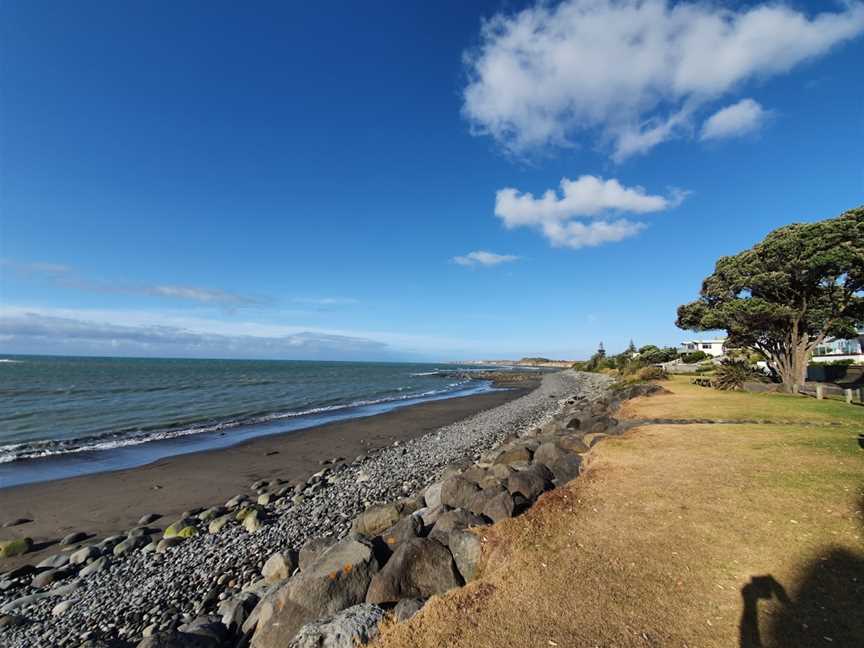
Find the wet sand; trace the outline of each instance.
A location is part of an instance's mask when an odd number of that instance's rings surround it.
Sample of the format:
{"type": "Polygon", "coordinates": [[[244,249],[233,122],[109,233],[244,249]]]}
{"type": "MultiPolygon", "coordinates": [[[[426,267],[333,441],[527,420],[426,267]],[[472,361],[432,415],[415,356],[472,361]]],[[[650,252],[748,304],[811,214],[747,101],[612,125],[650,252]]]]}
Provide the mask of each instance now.
{"type": "Polygon", "coordinates": [[[321,460],[344,456],[349,461],[371,450],[416,437],[523,395],[535,386],[424,403],[365,418],[350,420],[252,440],[233,447],[172,457],[136,468],[0,489],[0,524],[16,518],[29,518],[32,522],[9,528],[0,528],[0,540],[29,535],[37,545],[37,550],[20,557],[0,561],[0,571],[35,562],[57,551],[56,541],[72,531],[84,531],[98,538],[124,532],[135,525],[144,513],[157,513],[164,517],[151,526],[163,528],[184,511],[197,507],[221,504],[239,493],[251,493],[248,486],[256,480],[279,478],[290,481],[307,477],[321,469],[321,460]]]}

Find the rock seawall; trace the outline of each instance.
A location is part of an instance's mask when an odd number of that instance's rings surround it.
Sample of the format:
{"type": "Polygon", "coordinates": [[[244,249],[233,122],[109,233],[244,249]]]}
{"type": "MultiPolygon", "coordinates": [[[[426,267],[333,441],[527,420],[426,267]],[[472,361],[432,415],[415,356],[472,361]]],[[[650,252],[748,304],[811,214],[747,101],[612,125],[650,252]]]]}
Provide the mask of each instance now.
{"type": "Polygon", "coordinates": [[[407,443],[347,462],[336,461],[301,483],[260,482],[222,505],[184,515],[158,538],[144,524],[125,535],[76,548],[87,553],[79,564],[70,567],[65,551],[28,573],[0,575],[0,641],[5,646],[245,646],[352,646],[372,638],[385,611],[402,620],[420,608],[426,599],[477,577],[480,542],[471,529],[521,513],[542,493],[579,475],[582,453],[618,427],[611,415],[617,401],[645,390],[639,386],[612,394],[608,377],[568,371],[544,376],[540,387],[523,397],[407,443]],[[53,569],[62,572],[47,585],[34,579],[53,569]]]}

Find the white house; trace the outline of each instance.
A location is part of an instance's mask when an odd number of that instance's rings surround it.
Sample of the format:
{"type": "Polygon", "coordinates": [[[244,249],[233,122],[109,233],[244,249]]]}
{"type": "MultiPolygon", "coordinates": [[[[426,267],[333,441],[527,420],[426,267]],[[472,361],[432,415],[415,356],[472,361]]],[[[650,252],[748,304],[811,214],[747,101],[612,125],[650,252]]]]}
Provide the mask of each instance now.
{"type": "Polygon", "coordinates": [[[682,342],[678,347],[679,353],[692,353],[697,351],[701,351],[712,357],[719,357],[725,355],[725,339],[712,339],[708,340],[694,340],[682,342]]]}
{"type": "Polygon", "coordinates": [[[864,364],[864,330],[861,330],[857,338],[847,339],[830,339],[815,348],[812,361],[818,363],[845,360],[851,360],[856,364],[864,364]]]}

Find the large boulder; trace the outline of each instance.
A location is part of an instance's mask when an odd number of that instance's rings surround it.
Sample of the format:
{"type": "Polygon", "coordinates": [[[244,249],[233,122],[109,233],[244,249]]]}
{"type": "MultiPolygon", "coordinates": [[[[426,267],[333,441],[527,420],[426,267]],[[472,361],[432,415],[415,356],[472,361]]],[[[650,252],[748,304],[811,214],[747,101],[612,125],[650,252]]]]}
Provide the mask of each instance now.
{"type": "Polygon", "coordinates": [[[396,605],[393,610],[393,616],[397,622],[403,622],[414,616],[425,605],[425,601],[422,599],[401,599],[396,605]]]}
{"type": "Polygon", "coordinates": [[[184,517],[169,525],[165,530],[163,536],[165,538],[179,537],[184,530],[190,527],[194,528],[195,520],[191,517],[184,517]]]}
{"type": "Polygon", "coordinates": [[[424,491],[425,506],[433,509],[441,506],[441,493],[443,482],[436,482],[426,487],[424,491]]]}
{"type": "Polygon", "coordinates": [[[69,563],[73,565],[78,565],[83,564],[92,559],[98,558],[102,553],[100,549],[94,545],[90,545],[82,548],[70,554],[69,563]]]}
{"type": "Polygon", "coordinates": [[[418,516],[413,514],[405,517],[400,520],[393,526],[382,534],[381,538],[386,545],[391,550],[403,542],[417,537],[423,532],[424,526],[422,519],[418,516]]]}
{"type": "Polygon", "coordinates": [[[548,465],[554,477],[555,481],[558,485],[562,485],[574,479],[580,474],[582,462],[581,456],[573,454],[569,454],[562,457],[548,465]]]}
{"type": "Polygon", "coordinates": [[[371,543],[349,538],[330,547],[312,564],[262,600],[257,611],[257,628],[250,644],[255,648],[284,648],[294,637],[303,625],[363,602],[371,580],[379,568],[371,543]]]}
{"type": "Polygon", "coordinates": [[[465,529],[453,529],[448,538],[448,545],[458,569],[464,581],[469,582],[476,577],[482,549],[481,541],[477,534],[465,529]]]}
{"type": "Polygon", "coordinates": [[[430,532],[428,537],[439,542],[443,545],[447,546],[450,533],[455,529],[464,529],[475,526],[482,526],[488,523],[486,519],[463,509],[454,509],[441,515],[430,532]]]}
{"type": "Polygon", "coordinates": [[[331,547],[336,543],[336,538],[332,537],[323,537],[311,538],[301,547],[298,557],[298,564],[301,571],[306,570],[331,547]]]}
{"type": "Polygon", "coordinates": [[[534,454],[534,460],[547,465],[555,461],[567,453],[555,442],[550,441],[540,445],[534,454]]]}
{"type": "Polygon", "coordinates": [[[287,648],[355,648],[371,641],[378,633],[378,627],[385,614],[384,610],[374,605],[364,603],[353,606],[342,611],[333,616],[304,625],[289,644],[287,648]]]}
{"type": "Polygon", "coordinates": [[[383,569],[373,577],[365,600],[372,604],[395,603],[404,598],[427,598],[436,594],[441,594],[462,584],[449,550],[437,541],[426,538],[417,538],[402,543],[396,550],[383,569]]]}
{"type": "Polygon", "coordinates": [[[524,507],[526,503],[523,497],[519,494],[514,495],[505,490],[503,490],[489,501],[483,511],[483,515],[491,519],[496,522],[512,517],[520,512],[524,507]]]}
{"type": "Polygon", "coordinates": [[[531,462],[533,454],[531,450],[525,447],[515,447],[510,449],[505,450],[498,455],[495,460],[496,464],[510,465],[522,462],[531,462]]]}
{"type": "Polygon", "coordinates": [[[395,524],[400,519],[401,515],[400,507],[395,503],[387,503],[385,504],[376,504],[369,507],[355,519],[352,525],[352,531],[372,537],[379,535],[395,524]]]}
{"type": "Polygon", "coordinates": [[[584,435],[578,434],[563,435],[558,441],[558,446],[568,453],[584,453],[590,448],[583,440],[584,435]]]}
{"type": "Polygon", "coordinates": [[[451,508],[466,508],[472,496],[481,489],[476,484],[459,475],[454,475],[443,482],[441,493],[441,503],[445,506],[451,508]]]}
{"type": "Polygon", "coordinates": [[[532,501],[548,488],[553,477],[553,475],[544,464],[535,463],[527,470],[513,473],[508,479],[507,486],[507,490],[512,494],[520,494],[527,500],[532,501]]]}
{"type": "Polygon", "coordinates": [[[484,515],[484,511],[488,503],[500,493],[506,491],[501,485],[497,485],[489,487],[477,492],[471,499],[466,507],[468,511],[476,515],[480,516],[484,515]]]}

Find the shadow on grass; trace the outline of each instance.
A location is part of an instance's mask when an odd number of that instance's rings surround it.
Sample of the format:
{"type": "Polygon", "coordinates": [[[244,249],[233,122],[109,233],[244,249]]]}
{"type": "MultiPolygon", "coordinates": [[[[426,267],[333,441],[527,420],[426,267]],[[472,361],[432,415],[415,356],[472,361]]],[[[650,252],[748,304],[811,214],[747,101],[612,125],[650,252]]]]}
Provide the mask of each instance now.
{"type": "MultiPolygon", "coordinates": [[[[828,549],[823,557],[804,565],[799,583],[790,596],[780,583],[770,575],[753,577],[742,589],[743,609],[739,629],[739,648],[811,648],[817,646],[864,646],[864,616],[861,611],[864,600],[864,552],[853,552],[843,548],[828,549]],[[764,610],[760,625],[759,602],[773,600],[778,602],[770,616],[764,610]]],[[[864,512],[864,498],[859,505],[859,516],[864,512]]]]}

